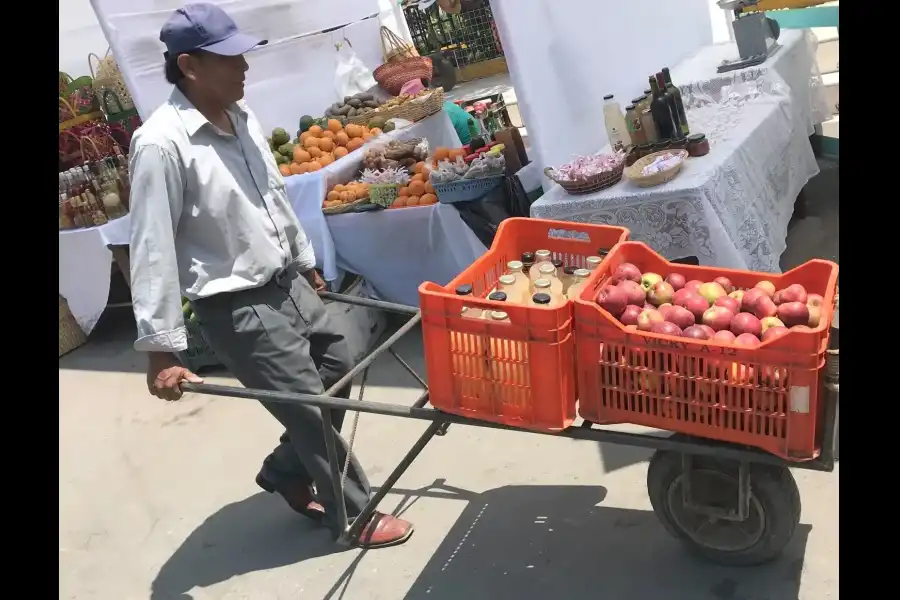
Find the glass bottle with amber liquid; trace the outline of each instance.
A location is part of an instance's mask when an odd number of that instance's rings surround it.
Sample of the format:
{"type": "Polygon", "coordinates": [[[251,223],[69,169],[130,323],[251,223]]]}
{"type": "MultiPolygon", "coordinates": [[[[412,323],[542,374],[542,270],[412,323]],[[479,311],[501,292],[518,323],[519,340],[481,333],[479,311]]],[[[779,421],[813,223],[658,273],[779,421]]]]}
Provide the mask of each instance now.
{"type": "Polygon", "coordinates": [[[673,84],[669,68],[666,67],[662,69],[666,91],[673,97],[678,116],[681,131],[684,137],[690,136],[690,131],[682,96],[680,89],[673,84]]]}
{"type": "Polygon", "coordinates": [[[660,72],[656,74],[658,88],[661,90],[663,97],[667,104],[668,104],[673,123],[673,134],[671,137],[674,139],[682,139],[685,137],[682,131],[681,124],[674,96],[667,91],[663,74],[660,72]]]}

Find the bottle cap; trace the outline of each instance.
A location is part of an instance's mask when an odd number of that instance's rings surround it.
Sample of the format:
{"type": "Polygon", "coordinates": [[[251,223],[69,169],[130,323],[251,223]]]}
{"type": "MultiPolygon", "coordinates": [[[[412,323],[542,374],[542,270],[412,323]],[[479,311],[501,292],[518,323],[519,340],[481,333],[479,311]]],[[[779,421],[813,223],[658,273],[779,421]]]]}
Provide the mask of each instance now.
{"type": "Polygon", "coordinates": [[[534,294],[532,299],[535,304],[549,304],[552,298],[547,294],[541,293],[534,294]]]}
{"type": "Polygon", "coordinates": [[[568,275],[574,275],[577,270],[577,268],[573,266],[568,266],[564,268],[564,273],[568,275]]]}
{"type": "Polygon", "coordinates": [[[546,274],[550,275],[556,272],[556,267],[552,264],[542,264],[539,268],[539,272],[542,274],[546,274]]]}
{"type": "Polygon", "coordinates": [[[507,263],[507,269],[511,271],[521,271],[524,266],[523,262],[514,260],[507,263]]]}
{"type": "Polygon", "coordinates": [[[494,292],[487,298],[490,300],[503,302],[507,300],[507,294],[503,292],[494,292]]]}
{"type": "Polygon", "coordinates": [[[473,286],[470,284],[462,284],[456,288],[456,294],[462,296],[471,295],[473,291],[473,286]]]}
{"type": "Polygon", "coordinates": [[[531,252],[524,252],[521,257],[521,261],[524,263],[533,263],[535,259],[535,254],[531,252]]]}
{"type": "Polygon", "coordinates": [[[591,270],[596,269],[602,261],[601,257],[595,256],[591,256],[586,259],[587,266],[591,270]]]}
{"type": "Polygon", "coordinates": [[[550,259],[551,255],[550,251],[545,249],[541,249],[536,251],[535,256],[536,258],[545,259],[550,259]]]}
{"type": "Polygon", "coordinates": [[[577,269],[574,274],[576,277],[585,278],[589,277],[591,273],[592,272],[587,269],[577,269]]]}
{"type": "Polygon", "coordinates": [[[534,287],[543,289],[552,287],[551,286],[551,282],[547,279],[539,279],[534,282],[534,287]]]}
{"type": "Polygon", "coordinates": [[[510,286],[515,284],[516,279],[514,275],[504,275],[499,278],[499,283],[506,286],[510,286]]]}
{"type": "Polygon", "coordinates": [[[610,100],[614,98],[614,95],[612,94],[608,94],[603,97],[603,100],[610,100]]]}
{"type": "Polygon", "coordinates": [[[560,269],[562,268],[564,264],[562,260],[556,259],[551,261],[551,263],[556,269],[560,269]]]}
{"type": "Polygon", "coordinates": [[[508,314],[506,312],[502,311],[492,311],[490,314],[492,320],[505,320],[508,318],[508,314]]]}

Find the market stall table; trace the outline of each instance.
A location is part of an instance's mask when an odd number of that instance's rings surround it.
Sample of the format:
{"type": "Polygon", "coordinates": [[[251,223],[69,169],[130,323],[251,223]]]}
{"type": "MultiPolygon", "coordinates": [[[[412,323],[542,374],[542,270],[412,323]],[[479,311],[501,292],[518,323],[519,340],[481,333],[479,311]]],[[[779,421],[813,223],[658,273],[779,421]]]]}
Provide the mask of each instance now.
{"type": "Polygon", "coordinates": [[[819,169],[805,132],[795,127],[791,97],[786,95],[760,94],[747,99],[738,105],[715,105],[689,111],[688,118],[698,131],[708,131],[712,148],[707,156],[687,159],[680,174],[669,182],[655,188],[641,188],[626,179],[603,191],[579,196],[569,195],[557,184],[531,206],[531,216],[538,218],[619,225],[631,229],[632,239],[647,243],[667,258],[697,256],[702,264],[770,272],[780,272],[779,259],[786,246],[786,234],[795,199],[807,181],[818,173],[819,169]]]}
{"type": "MultiPolygon", "coordinates": [[[[111,266],[113,257],[110,247],[128,247],[130,232],[130,217],[127,215],[101,226],[83,229],[59,231],[59,293],[67,300],[69,308],[84,333],[89,334],[107,306],[110,287],[111,266]]],[[[117,256],[117,262],[128,282],[127,266],[123,265],[121,256],[117,256]]]]}
{"type": "MultiPolygon", "coordinates": [[[[418,303],[416,290],[420,282],[425,280],[446,283],[483,253],[485,248],[467,226],[453,207],[440,205],[387,211],[326,216],[322,212],[322,203],[329,187],[353,179],[361,163],[366,146],[315,173],[285,177],[287,192],[292,206],[314,247],[318,264],[328,282],[338,279],[342,269],[363,276],[383,299],[414,305],[418,303]]],[[[385,135],[384,142],[391,139],[404,140],[416,137],[428,139],[430,147],[459,147],[461,143],[446,112],[442,111],[423,120],[385,135]]]]}
{"type": "Polygon", "coordinates": [[[806,128],[806,135],[813,135],[815,126],[829,119],[831,115],[823,82],[817,66],[816,51],[818,42],[814,33],[808,29],[783,30],[778,38],[780,49],[763,64],[718,74],[717,68],[724,60],[738,57],[737,43],[729,42],[702,47],[692,56],[672,68],[672,79],[688,99],[692,96],[706,95],[718,101],[724,86],[732,86],[736,83],[753,81],[774,73],[787,85],[794,100],[794,118],[806,128]]]}

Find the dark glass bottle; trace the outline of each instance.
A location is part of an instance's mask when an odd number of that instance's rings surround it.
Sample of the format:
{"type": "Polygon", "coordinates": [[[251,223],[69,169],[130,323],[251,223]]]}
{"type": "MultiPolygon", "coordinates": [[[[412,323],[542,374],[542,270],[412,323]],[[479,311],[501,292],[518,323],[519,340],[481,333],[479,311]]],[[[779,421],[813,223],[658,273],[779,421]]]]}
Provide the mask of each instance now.
{"type": "Polygon", "coordinates": [[[669,107],[673,123],[673,134],[671,137],[674,139],[682,139],[685,137],[682,130],[675,99],[674,96],[667,91],[663,74],[664,73],[660,72],[656,74],[658,88],[661,90],[663,97],[669,107]]]}
{"type": "Polygon", "coordinates": [[[690,135],[690,131],[682,96],[680,89],[673,84],[668,67],[662,69],[667,92],[674,97],[680,125],[681,131],[685,137],[690,135]]]}
{"type": "Polygon", "coordinates": [[[655,77],[650,75],[649,79],[651,86],[653,100],[652,101],[650,107],[659,140],[671,139],[675,137],[675,129],[669,105],[665,97],[665,92],[661,90],[655,77]]]}

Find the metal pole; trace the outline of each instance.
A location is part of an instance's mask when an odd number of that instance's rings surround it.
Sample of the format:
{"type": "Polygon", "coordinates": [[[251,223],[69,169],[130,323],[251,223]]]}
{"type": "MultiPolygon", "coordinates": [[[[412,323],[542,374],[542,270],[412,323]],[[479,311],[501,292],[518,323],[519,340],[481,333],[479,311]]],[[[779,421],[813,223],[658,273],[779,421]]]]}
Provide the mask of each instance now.
{"type": "MultiPolygon", "coordinates": [[[[421,314],[417,312],[410,319],[393,334],[369,354],[338,381],[325,391],[324,396],[331,396],[346,385],[351,382],[353,378],[372,364],[381,354],[390,349],[392,345],[421,321],[421,314]]],[[[349,410],[355,410],[355,409],[349,406],[349,410]]]]}
{"type": "Polygon", "coordinates": [[[404,360],[392,347],[387,350],[405,370],[422,385],[423,388],[427,388],[427,384],[424,379],[420,376],[418,374],[409,363],[404,360]]]}
{"type": "Polygon", "coordinates": [[[339,468],[339,460],[336,445],[336,436],[338,435],[334,428],[330,409],[323,406],[320,410],[322,415],[323,423],[323,432],[326,444],[330,472],[332,480],[332,486],[335,499],[335,503],[338,512],[337,517],[337,529],[340,533],[346,529],[347,519],[347,513],[342,480],[339,468]]]}
{"type": "Polygon", "coordinates": [[[323,292],[319,294],[320,298],[343,303],[348,304],[392,312],[400,314],[413,315],[418,313],[420,309],[410,306],[366,298],[346,295],[330,292],[323,292]]]}
{"type": "Polygon", "coordinates": [[[441,421],[433,421],[379,488],[377,492],[371,497],[361,512],[340,538],[338,542],[350,546],[358,539],[362,529],[369,521],[372,515],[379,504],[442,426],[441,421]]]}

